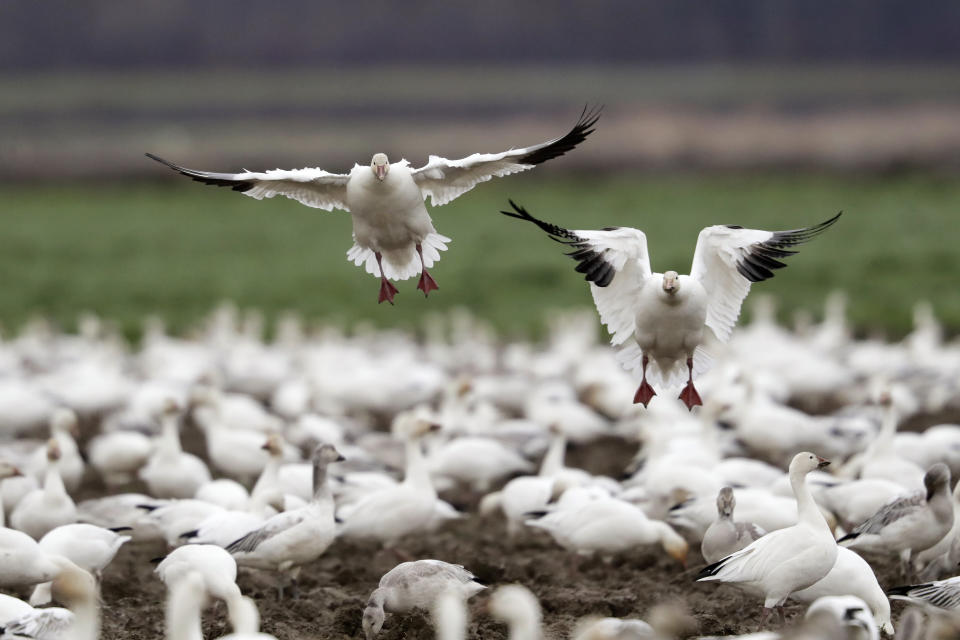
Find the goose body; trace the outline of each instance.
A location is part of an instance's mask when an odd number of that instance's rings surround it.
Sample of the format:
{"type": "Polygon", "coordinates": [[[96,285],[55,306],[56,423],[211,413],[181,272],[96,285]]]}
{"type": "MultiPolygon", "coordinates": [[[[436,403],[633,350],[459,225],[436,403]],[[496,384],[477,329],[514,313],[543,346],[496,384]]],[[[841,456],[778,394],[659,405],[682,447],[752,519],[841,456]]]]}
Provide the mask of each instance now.
{"type": "Polygon", "coordinates": [[[475,576],[464,567],[432,559],[400,563],[384,575],[368,599],[362,618],[362,625],[367,640],[373,640],[382,628],[386,613],[404,613],[414,609],[431,610],[441,594],[452,593],[462,600],[466,600],[486,587],[475,581],[475,576]]]}
{"type": "Polygon", "coordinates": [[[791,462],[789,472],[798,507],[798,522],[793,526],[768,533],[741,550],[703,569],[698,576],[698,581],[715,581],[741,583],[764,594],[764,613],[761,628],[774,607],[781,611],[783,604],[792,593],[807,588],[827,575],[836,561],[837,546],[830,529],[815,503],[805,480],[807,474],[826,465],[827,461],[811,453],[804,452],[796,455],[791,462]]]}
{"type": "MultiPolygon", "coordinates": [[[[60,526],[50,531],[39,541],[40,548],[50,556],[63,556],[82,569],[96,576],[100,576],[102,571],[113,559],[122,545],[131,540],[130,536],[90,524],[77,523],[60,526]]],[[[37,605],[49,602],[51,595],[51,582],[37,585],[30,599],[30,604],[37,605]]]]}
{"type": "Polygon", "coordinates": [[[276,170],[261,172],[217,173],[193,170],[178,166],[151,154],[147,156],[196,181],[218,186],[226,186],[257,199],[279,195],[294,199],[308,206],[330,211],[337,209],[349,211],[352,217],[354,245],[347,253],[347,259],[381,279],[379,302],[391,301],[397,292],[390,279],[404,280],[421,273],[419,288],[426,294],[438,287],[427,271],[439,258],[450,239],[437,233],[425,206],[427,196],[434,206],[446,204],[485,180],[527,170],[572,150],[591,133],[599,115],[585,110],[575,126],[564,136],[544,143],[494,154],[475,154],[455,161],[431,155],[426,165],[414,170],[405,159],[391,164],[384,153],[376,153],[368,166],[357,165],[347,174],[334,174],[320,169],[276,170]]]}
{"type": "Polygon", "coordinates": [[[38,540],[49,531],[59,526],[75,522],[77,513],[76,506],[67,492],[60,474],[59,466],[60,450],[58,440],[51,438],[48,442],[46,449],[48,467],[45,474],[43,488],[34,490],[23,497],[13,510],[10,518],[11,526],[28,534],[38,540]]]}
{"type": "Polygon", "coordinates": [[[699,235],[690,275],[681,275],[674,271],[655,273],[651,269],[646,237],[642,231],[630,228],[610,228],[602,230],[570,230],[539,220],[511,201],[514,210],[503,214],[536,224],[553,239],[572,248],[570,255],[579,263],[575,270],[585,274],[601,319],[612,335],[611,343],[620,349],[617,358],[626,369],[641,374],[641,382],[633,402],[647,405],[656,393],[646,378],[669,387],[682,382],[685,373],[688,381],[679,397],[689,408],[702,403],[693,383],[693,376],[709,367],[709,356],[705,350],[709,341],[725,341],[729,338],[751,284],[774,277],[773,271],[786,265],[777,259],[797,253],[791,248],[816,236],[834,223],[840,214],[814,227],[775,232],[720,225],[704,228],[699,235]]]}
{"type": "Polygon", "coordinates": [[[708,528],[704,535],[701,545],[701,552],[705,560],[709,563],[715,562],[747,546],[762,536],[766,533],[763,529],[750,522],[738,522],[733,520],[734,509],[736,504],[732,488],[724,487],[717,496],[718,517],[708,528]]]}

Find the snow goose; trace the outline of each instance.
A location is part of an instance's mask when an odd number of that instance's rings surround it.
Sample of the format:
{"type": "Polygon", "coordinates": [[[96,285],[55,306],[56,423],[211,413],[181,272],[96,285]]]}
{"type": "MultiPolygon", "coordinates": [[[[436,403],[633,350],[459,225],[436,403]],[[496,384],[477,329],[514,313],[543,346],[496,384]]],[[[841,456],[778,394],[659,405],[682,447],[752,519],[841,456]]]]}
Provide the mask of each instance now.
{"type": "Polygon", "coordinates": [[[701,552],[705,560],[709,563],[715,562],[745,547],[765,534],[764,530],[750,522],[737,522],[732,519],[736,503],[732,487],[723,487],[716,498],[718,517],[710,526],[704,534],[701,544],[701,552]]]}
{"type": "Polygon", "coordinates": [[[960,481],[953,489],[953,524],[949,532],[935,545],[919,553],[915,558],[916,565],[921,570],[920,575],[921,579],[935,579],[943,573],[949,575],[960,562],[960,481]]]}
{"type": "Polygon", "coordinates": [[[572,640],[653,640],[658,637],[653,628],[646,621],[638,619],[631,619],[588,617],[579,621],[571,635],[572,640]]]}
{"type": "Polygon", "coordinates": [[[463,602],[486,587],[475,581],[475,576],[462,566],[433,559],[425,559],[399,564],[382,576],[377,588],[370,595],[362,615],[362,627],[367,640],[373,640],[380,632],[385,620],[385,613],[405,613],[415,609],[431,610],[440,594],[453,593],[463,602]]]}
{"type": "MultiPolygon", "coordinates": [[[[57,441],[60,450],[59,469],[63,484],[69,492],[77,491],[83,478],[84,464],[79,452],[75,437],[79,435],[77,416],[72,410],[60,408],[53,412],[49,422],[51,438],[57,441]]],[[[39,480],[43,478],[48,465],[47,451],[44,446],[39,446],[33,453],[26,468],[39,480]]]]}
{"type": "Polygon", "coordinates": [[[184,542],[181,537],[185,532],[194,531],[207,518],[213,514],[226,512],[219,505],[195,499],[181,499],[179,500],[153,501],[145,502],[137,505],[142,514],[137,524],[143,526],[152,525],[159,529],[163,538],[171,548],[184,542]]]}
{"type": "Polygon", "coordinates": [[[249,505],[250,493],[243,485],[236,481],[226,478],[219,478],[203,484],[198,488],[194,498],[198,500],[215,504],[229,510],[243,510],[249,505]]]}
{"type": "Polygon", "coordinates": [[[953,615],[960,615],[960,575],[943,580],[920,584],[900,586],[889,589],[887,593],[891,599],[901,600],[942,613],[946,612],[953,615]]]}
{"type": "MultiPolygon", "coordinates": [[[[194,417],[205,434],[207,458],[214,467],[230,477],[245,483],[250,482],[257,478],[269,461],[269,454],[263,447],[264,433],[253,429],[239,429],[222,420],[213,408],[201,405],[194,410],[194,417]]],[[[296,457],[291,448],[290,458],[296,457]]]]}
{"type": "Polygon", "coordinates": [[[828,574],[836,560],[837,545],[829,526],[815,503],[805,480],[807,474],[830,463],[826,460],[808,452],[801,452],[794,457],[789,467],[789,475],[797,502],[798,520],[796,525],[768,533],[743,549],[703,569],[698,575],[698,581],[715,581],[740,583],[760,591],[764,598],[761,628],[774,608],[783,617],[783,604],[792,593],[810,586],[828,574]]]}
{"type": "Polygon", "coordinates": [[[951,529],[954,519],[952,497],[950,491],[950,469],[942,463],[937,463],[930,468],[924,476],[925,492],[898,499],[886,505],[838,541],[845,546],[862,551],[886,553],[893,552],[899,555],[904,576],[909,576],[912,554],[921,552],[937,544],[951,529]]]}
{"type": "Polygon", "coordinates": [[[197,544],[178,547],[161,560],[154,571],[169,590],[192,573],[197,571],[202,577],[206,592],[211,596],[222,600],[226,603],[229,616],[235,610],[242,598],[240,590],[236,583],[237,565],[233,557],[220,546],[197,544]]]}
{"type": "Polygon", "coordinates": [[[474,436],[453,438],[432,452],[429,458],[429,465],[432,474],[468,483],[478,491],[487,491],[491,484],[501,478],[519,473],[533,471],[531,463],[513,450],[494,438],[474,436]]]}
{"type": "Polygon", "coordinates": [[[860,598],[870,607],[877,625],[888,634],[893,633],[889,600],[883,592],[870,565],[856,553],[844,547],[839,547],[834,565],[825,577],[808,587],[792,594],[789,598],[802,602],[811,602],[823,597],[852,595],[860,598]]]}
{"type": "Polygon", "coordinates": [[[139,477],[145,482],[150,493],[157,498],[191,498],[195,496],[199,488],[212,480],[206,464],[198,457],[182,450],[179,432],[180,406],[171,398],[167,398],[161,406],[159,418],[161,425],[161,434],[157,439],[154,451],[139,472],[139,477]]]}
{"type": "Polygon", "coordinates": [[[640,508],[630,503],[611,497],[602,497],[597,499],[579,502],[567,507],[562,499],[557,508],[538,519],[527,520],[526,525],[546,530],[562,547],[582,555],[598,554],[609,556],[638,546],[659,543],[670,556],[685,566],[688,546],[685,540],[666,523],[648,518],[640,508]]]}
{"type": "Polygon", "coordinates": [[[344,522],[337,534],[350,538],[376,539],[390,546],[406,535],[429,527],[436,511],[437,495],[432,483],[421,448],[421,439],[427,432],[439,430],[439,426],[412,413],[398,415],[394,422],[394,433],[405,441],[406,459],[406,475],[401,484],[367,494],[354,503],[340,508],[337,514],[344,522]]]}
{"type": "Polygon", "coordinates": [[[645,234],[633,228],[613,228],[602,230],[569,230],[537,219],[511,200],[514,211],[503,214],[534,223],[555,240],[574,249],[569,255],[579,262],[576,270],[586,275],[601,319],[613,336],[611,343],[618,347],[634,341],[620,350],[617,358],[625,368],[641,375],[641,382],[634,398],[635,403],[647,405],[656,393],[646,378],[669,387],[681,381],[685,371],[687,380],[679,398],[690,408],[702,403],[693,383],[694,374],[707,368],[710,360],[704,345],[711,337],[722,342],[729,338],[751,283],[773,278],[773,270],[786,266],[778,260],[797,253],[792,248],[819,234],[836,222],[840,214],[816,226],[796,230],[775,232],[720,225],[705,228],[699,235],[690,275],[680,275],[675,271],[652,273],[645,234]]]}
{"type": "MultiPolygon", "coordinates": [[[[313,561],[325,552],[335,539],[334,502],[327,481],[327,468],[329,464],[339,462],[344,459],[332,445],[324,444],[315,448],[311,458],[313,469],[313,495],[309,503],[302,507],[277,514],[268,519],[259,527],[229,544],[226,548],[241,566],[286,573],[296,593],[296,579],[303,565],[313,561]]],[[[282,599],[284,586],[283,581],[278,580],[278,596],[282,599]]]]}
{"type": "Polygon", "coordinates": [[[397,290],[389,280],[404,280],[421,273],[417,288],[426,294],[438,287],[426,269],[437,262],[450,239],[436,232],[424,203],[429,195],[434,207],[446,204],[484,181],[529,169],[572,150],[590,134],[599,116],[599,111],[590,112],[585,108],[579,120],[566,135],[547,142],[494,154],[474,154],[457,161],[431,155],[426,165],[417,169],[411,168],[406,160],[390,163],[386,154],[376,152],[368,166],[355,165],[349,174],[334,174],[315,168],[259,172],[217,173],[193,170],[178,166],[151,154],[147,156],[197,181],[216,186],[226,186],[257,199],[279,195],[294,199],[305,205],[326,210],[343,209],[352,215],[354,245],[347,253],[347,258],[381,280],[378,302],[392,302],[397,290]]]}
{"type": "MultiPolygon", "coordinates": [[[[844,635],[851,640],[879,640],[880,636],[878,627],[871,615],[866,602],[854,595],[835,595],[820,597],[810,605],[805,614],[805,619],[810,619],[822,612],[830,613],[849,633],[844,635]]],[[[887,633],[892,634],[893,629],[891,624],[887,633]]]]}
{"type": "MultiPolygon", "coordinates": [[[[39,547],[49,555],[65,557],[82,569],[89,572],[99,580],[104,568],[111,562],[122,545],[132,538],[127,535],[121,535],[115,531],[84,523],[75,523],[57,527],[46,534],[39,542],[39,547]]],[[[44,583],[36,586],[30,600],[30,604],[37,605],[50,602],[52,583],[44,583]]]]}
{"type": "Polygon", "coordinates": [[[150,438],[137,431],[126,429],[122,429],[98,435],[90,441],[88,448],[88,456],[91,464],[97,471],[108,487],[116,487],[128,484],[136,478],[138,470],[147,462],[152,448],[150,438]]]}
{"type": "Polygon", "coordinates": [[[863,522],[887,504],[900,498],[910,495],[911,491],[902,485],[882,478],[868,478],[846,482],[834,483],[819,489],[815,486],[820,482],[813,483],[818,502],[836,516],[847,531],[851,530],[858,524],[863,522]]]}
{"type": "Polygon", "coordinates": [[[542,636],[542,614],[540,605],[535,595],[527,588],[518,584],[500,586],[491,596],[487,606],[492,616],[508,625],[508,640],[540,640],[542,636]]]}
{"type": "Polygon", "coordinates": [[[56,439],[51,438],[47,443],[46,450],[48,465],[44,480],[43,488],[31,491],[17,504],[11,515],[11,525],[36,539],[40,538],[49,531],[59,526],[75,522],[77,512],[75,504],[65,489],[59,470],[59,461],[61,456],[60,445],[56,439]]]}
{"type": "Polygon", "coordinates": [[[68,609],[57,607],[34,608],[26,603],[10,596],[1,595],[4,606],[4,614],[10,602],[14,601],[26,608],[16,607],[19,612],[15,615],[6,615],[0,616],[0,627],[3,631],[3,638],[32,638],[36,640],[59,640],[65,637],[65,633],[75,621],[75,615],[68,609]]]}
{"type": "Polygon", "coordinates": [[[77,520],[84,523],[93,524],[106,529],[121,530],[126,531],[129,527],[129,534],[134,541],[139,542],[163,540],[162,532],[156,523],[147,521],[143,518],[144,510],[141,505],[150,503],[152,498],[143,494],[131,493],[123,493],[82,501],[77,506],[77,520]]]}

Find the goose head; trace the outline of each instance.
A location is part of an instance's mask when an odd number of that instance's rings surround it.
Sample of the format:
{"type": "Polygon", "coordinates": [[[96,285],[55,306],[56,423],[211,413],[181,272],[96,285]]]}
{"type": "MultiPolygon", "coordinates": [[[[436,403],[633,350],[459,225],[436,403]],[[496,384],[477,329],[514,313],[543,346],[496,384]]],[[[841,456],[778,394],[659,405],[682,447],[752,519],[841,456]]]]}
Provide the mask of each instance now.
{"type": "Polygon", "coordinates": [[[371,166],[371,170],[378,180],[383,181],[390,169],[390,164],[386,154],[382,153],[377,153],[372,157],[371,166]]]}
{"type": "Polygon", "coordinates": [[[47,441],[46,448],[46,457],[49,462],[55,462],[61,459],[62,454],[60,446],[56,439],[51,438],[47,441]]]}
{"type": "Polygon", "coordinates": [[[943,463],[936,463],[930,467],[924,476],[924,483],[928,500],[936,493],[941,493],[945,494],[949,491],[950,481],[950,469],[943,463]]]}
{"type": "Polygon", "coordinates": [[[372,599],[365,608],[362,617],[362,626],[366,640],[373,640],[380,632],[384,623],[385,617],[385,613],[382,604],[378,606],[372,599]]]}
{"type": "Polygon", "coordinates": [[[432,432],[440,431],[442,427],[437,423],[423,417],[414,412],[407,412],[396,416],[392,425],[392,431],[395,436],[401,439],[410,440],[420,438],[432,432]]]}
{"type": "Polygon", "coordinates": [[[804,475],[812,471],[823,468],[829,465],[830,461],[809,452],[802,452],[795,455],[789,466],[789,470],[791,474],[797,473],[804,475]]]}
{"type": "Polygon", "coordinates": [[[679,277],[677,271],[668,271],[663,274],[662,281],[662,287],[664,292],[671,296],[675,295],[679,290],[679,277]]]}
{"type": "Polygon", "coordinates": [[[323,465],[335,462],[340,462],[345,460],[344,456],[342,456],[332,444],[325,444],[317,445],[312,454],[311,459],[314,463],[323,465]]]}
{"type": "Polygon", "coordinates": [[[284,449],[282,436],[275,433],[270,433],[261,448],[269,453],[271,457],[279,457],[283,455],[284,449]]]}
{"type": "Polygon", "coordinates": [[[717,505],[718,513],[721,517],[728,518],[732,518],[735,506],[735,499],[733,489],[730,487],[723,487],[720,491],[717,497],[717,505]]]}
{"type": "Polygon", "coordinates": [[[79,432],[77,416],[71,409],[61,408],[55,411],[51,417],[50,423],[51,433],[68,433],[75,438],[79,436],[79,432]]]}
{"type": "Polygon", "coordinates": [[[175,417],[180,413],[181,409],[179,404],[173,397],[165,397],[161,403],[156,415],[159,418],[164,418],[175,417]]]}

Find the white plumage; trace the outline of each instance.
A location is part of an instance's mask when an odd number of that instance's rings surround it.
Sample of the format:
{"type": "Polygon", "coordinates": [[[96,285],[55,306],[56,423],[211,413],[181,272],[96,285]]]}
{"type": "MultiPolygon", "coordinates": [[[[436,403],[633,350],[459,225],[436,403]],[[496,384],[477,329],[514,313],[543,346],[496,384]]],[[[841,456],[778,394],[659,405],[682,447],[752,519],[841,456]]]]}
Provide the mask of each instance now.
{"type": "Polygon", "coordinates": [[[764,614],[761,627],[774,607],[782,614],[782,605],[792,593],[810,586],[828,574],[836,560],[837,546],[830,529],[815,503],[805,480],[808,473],[827,464],[827,461],[809,452],[803,452],[796,455],[791,462],[789,470],[791,483],[798,503],[798,522],[794,526],[768,533],[745,548],[705,568],[699,575],[699,580],[741,583],[750,588],[759,590],[764,596],[764,614]]]}
{"type": "Polygon", "coordinates": [[[425,166],[413,170],[405,159],[391,164],[384,153],[376,153],[368,166],[355,165],[349,174],[335,174],[316,168],[259,172],[217,173],[193,170],[178,166],[151,154],[146,155],[197,181],[216,186],[226,186],[259,200],[280,195],[294,199],[307,206],[327,210],[342,209],[352,213],[354,245],[347,253],[348,259],[381,279],[380,301],[392,301],[397,291],[389,279],[406,279],[421,273],[418,288],[426,294],[438,287],[427,271],[439,258],[450,239],[437,233],[423,201],[429,197],[433,206],[443,205],[491,178],[524,171],[572,150],[592,132],[600,113],[584,111],[576,124],[566,135],[544,143],[492,154],[477,153],[455,161],[432,155],[425,166]]]}
{"type": "Polygon", "coordinates": [[[633,228],[609,228],[602,230],[570,230],[537,219],[511,200],[514,211],[501,213],[534,223],[557,241],[574,249],[569,255],[578,261],[577,271],[585,274],[602,322],[612,335],[611,344],[620,348],[618,359],[626,369],[641,374],[641,384],[633,401],[647,405],[656,394],[646,379],[670,387],[681,382],[686,372],[687,384],[679,396],[689,408],[702,403],[692,383],[693,376],[709,367],[709,356],[704,347],[712,340],[724,342],[729,338],[751,284],[774,277],[773,270],[785,266],[779,259],[797,253],[791,248],[816,236],[834,223],[840,214],[816,226],[796,230],[775,232],[720,225],[705,228],[700,232],[689,276],[672,271],[658,273],[652,272],[645,233],[633,228]]]}

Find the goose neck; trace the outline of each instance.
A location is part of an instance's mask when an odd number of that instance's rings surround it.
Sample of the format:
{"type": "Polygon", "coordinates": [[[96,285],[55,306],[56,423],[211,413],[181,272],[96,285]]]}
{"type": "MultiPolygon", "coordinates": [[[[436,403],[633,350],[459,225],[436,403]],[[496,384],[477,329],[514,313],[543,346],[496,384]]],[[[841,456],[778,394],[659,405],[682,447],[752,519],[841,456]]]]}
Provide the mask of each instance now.
{"type": "Polygon", "coordinates": [[[164,416],[161,421],[161,427],[162,429],[160,441],[160,448],[163,453],[170,455],[175,455],[181,453],[182,449],[179,434],[179,430],[177,418],[173,416],[164,416]]]}
{"type": "Polygon", "coordinates": [[[566,437],[562,434],[556,434],[551,437],[548,449],[542,461],[539,473],[540,477],[549,477],[554,475],[561,471],[564,465],[566,442],[566,437]]]}
{"type": "Polygon", "coordinates": [[[421,449],[420,440],[413,438],[407,440],[405,444],[406,460],[405,482],[417,488],[427,489],[432,490],[433,488],[428,468],[421,449]]]}
{"type": "Polygon", "coordinates": [[[790,483],[797,502],[798,512],[798,521],[813,525],[817,525],[827,528],[829,528],[823,516],[815,502],[806,481],[806,474],[800,471],[791,471],[790,476],[790,483]]]}
{"type": "Polygon", "coordinates": [[[320,461],[314,461],[313,465],[312,488],[312,502],[316,503],[328,499],[332,499],[332,495],[327,480],[327,464],[320,461]]]}
{"type": "Polygon", "coordinates": [[[48,496],[59,497],[67,495],[60,472],[60,465],[59,461],[48,461],[44,483],[44,491],[48,496]]]}

